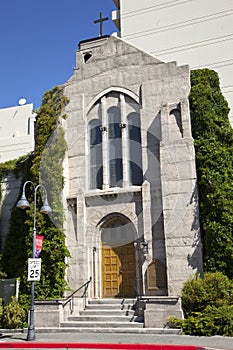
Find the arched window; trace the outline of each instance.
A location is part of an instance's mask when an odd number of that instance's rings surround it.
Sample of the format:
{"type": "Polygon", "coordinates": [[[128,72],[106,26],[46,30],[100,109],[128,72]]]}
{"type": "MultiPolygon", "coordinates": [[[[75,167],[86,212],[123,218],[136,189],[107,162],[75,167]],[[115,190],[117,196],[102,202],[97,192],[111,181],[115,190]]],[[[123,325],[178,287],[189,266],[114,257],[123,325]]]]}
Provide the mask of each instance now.
{"type": "Polygon", "coordinates": [[[128,124],[129,146],[129,161],[130,181],[132,185],[141,185],[142,183],[143,174],[142,169],[142,163],[141,140],[141,136],[140,117],[139,113],[134,112],[129,114],[128,118],[128,124]]]}
{"type": "Polygon", "coordinates": [[[102,241],[103,245],[106,245],[114,247],[115,246],[121,246],[130,243],[135,242],[136,238],[136,233],[135,229],[133,225],[130,221],[123,217],[120,217],[116,215],[115,217],[113,216],[111,220],[103,225],[101,230],[102,234],[102,241]]]}
{"type": "Polygon", "coordinates": [[[131,97],[121,92],[111,91],[97,100],[90,109],[87,117],[89,121],[88,128],[88,136],[89,180],[89,189],[105,189],[113,187],[126,187],[130,185],[136,185],[140,186],[142,183],[142,162],[141,139],[140,108],[139,104],[131,97]]]}
{"type": "Polygon", "coordinates": [[[121,116],[120,109],[115,106],[110,108],[109,108],[107,113],[108,115],[108,149],[109,171],[109,186],[111,187],[122,186],[123,175],[122,160],[122,133],[120,125],[121,125],[121,116]]]}
{"type": "Polygon", "coordinates": [[[103,181],[102,148],[102,134],[100,128],[100,121],[97,119],[93,119],[89,124],[89,171],[90,175],[89,177],[90,181],[89,185],[90,189],[102,189],[103,181]]]}

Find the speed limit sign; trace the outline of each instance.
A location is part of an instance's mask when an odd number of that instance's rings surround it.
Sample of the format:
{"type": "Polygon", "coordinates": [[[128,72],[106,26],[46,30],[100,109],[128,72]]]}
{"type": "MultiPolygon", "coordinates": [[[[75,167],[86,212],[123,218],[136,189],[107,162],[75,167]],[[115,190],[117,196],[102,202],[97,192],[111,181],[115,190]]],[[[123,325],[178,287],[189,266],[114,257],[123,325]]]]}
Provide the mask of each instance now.
{"type": "Polygon", "coordinates": [[[40,280],[41,270],[41,258],[29,258],[28,261],[28,281],[38,281],[40,280]]]}

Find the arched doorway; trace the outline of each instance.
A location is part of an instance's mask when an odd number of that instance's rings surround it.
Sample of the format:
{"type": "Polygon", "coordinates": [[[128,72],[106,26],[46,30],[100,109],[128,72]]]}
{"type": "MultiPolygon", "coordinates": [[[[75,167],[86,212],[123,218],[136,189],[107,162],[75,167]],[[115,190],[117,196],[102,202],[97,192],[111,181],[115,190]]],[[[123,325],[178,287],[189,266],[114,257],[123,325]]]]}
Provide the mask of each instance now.
{"type": "Polygon", "coordinates": [[[102,293],[103,297],[132,297],[136,296],[137,292],[136,261],[134,242],[136,238],[135,230],[132,224],[124,218],[117,216],[110,219],[102,228],[102,293]]]}

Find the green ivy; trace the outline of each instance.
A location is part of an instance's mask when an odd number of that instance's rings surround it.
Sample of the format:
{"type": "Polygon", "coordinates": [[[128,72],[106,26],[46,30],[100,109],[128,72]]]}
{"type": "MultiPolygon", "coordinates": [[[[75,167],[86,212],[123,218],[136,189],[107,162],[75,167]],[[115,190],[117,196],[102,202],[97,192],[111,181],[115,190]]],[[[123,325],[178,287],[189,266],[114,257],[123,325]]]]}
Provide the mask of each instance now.
{"type": "Polygon", "coordinates": [[[22,174],[23,167],[24,169],[24,164],[27,159],[30,156],[28,155],[25,156],[22,156],[16,159],[7,161],[3,163],[0,163],[0,202],[2,199],[2,188],[1,186],[2,182],[3,174],[7,172],[13,172],[17,178],[21,172],[22,174]]]}
{"type": "Polygon", "coordinates": [[[195,144],[197,173],[199,193],[201,231],[203,236],[204,250],[204,266],[206,271],[221,271],[232,279],[233,275],[233,218],[232,214],[233,210],[233,131],[228,118],[229,110],[228,105],[221,92],[220,87],[218,74],[214,71],[206,69],[196,70],[191,72],[191,91],[189,96],[192,128],[192,132],[195,144]]]}
{"type": "MultiPolygon", "coordinates": [[[[26,180],[32,181],[35,185],[40,184],[44,185],[47,190],[49,203],[52,209],[52,215],[48,216],[40,213],[42,202],[40,190],[37,191],[37,205],[36,222],[37,234],[44,236],[43,248],[40,256],[42,260],[42,267],[41,280],[36,282],[35,295],[35,299],[56,298],[62,297],[66,286],[65,275],[66,265],[65,261],[69,253],[65,243],[65,235],[63,229],[64,216],[61,193],[64,181],[63,178],[63,162],[67,148],[64,136],[64,132],[60,124],[61,118],[65,118],[63,111],[69,100],[63,94],[63,89],[60,87],[56,87],[50,91],[46,92],[43,98],[41,106],[37,112],[36,123],[36,139],[34,152],[24,165],[22,186],[26,180]]],[[[27,300],[27,295],[30,295],[30,282],[27,281],[27,259],[32,256],[32,242],[34,209],[33,208],[34,192],[32,186],[28,184],[26,187],[26,196],[30,204],[30,209],[25,211],[14,207],[12,210],[9,232],[3,253],[2,262],[3,271],[7,273],[8,277],[20,277],[20,297],[22,301],[27,300]]]]}
{"type": "MultiPolygon", "coordinates": [[[[1,269],[5,276],[19,276],[24,268],[25,252],[25,245],[24,240],[26,232],[24,224],[25,216],[19,214],[15,207],[16,201],[13,205],[11,216],[14,219],[11,219],[9,225],[9,229],[4,248],[4,253],[1,258],[1,269]],[[18,254],[19,260],[13,257],[12,264],[8,264],[8,261],[11,261],[11,257],[15,254],[18,254]],[[12,252],[16,252],[13,255],[12,252]]],[[[32,156],[28,155],[17,159],[5,162],[0,164],[0,185],[2,180],[3,175],[9,172],[13,172],[17,178],[19,176],[24,180],[27,176],[30,169],[31,160],[32,156]]],[[[2,189],[0,189],[0,196],[2,199],[2,189]]],[[[1,242],[1,253],[2,251],[2,240],[1,242]]]]}

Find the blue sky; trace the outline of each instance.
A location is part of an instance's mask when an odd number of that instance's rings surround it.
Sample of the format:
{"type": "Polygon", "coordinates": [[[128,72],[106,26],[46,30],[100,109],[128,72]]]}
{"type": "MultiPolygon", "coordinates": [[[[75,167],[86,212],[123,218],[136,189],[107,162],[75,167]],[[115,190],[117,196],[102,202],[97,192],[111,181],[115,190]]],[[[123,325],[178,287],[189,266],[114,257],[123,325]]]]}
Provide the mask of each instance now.
{"type": "Polygon", "coordinates": [[[109,21],[103,23],[103,35],[110,34],[117,30],[111,20],[111,11],[115,9],[114,1],[108,0],[0,0],[0,108],[4,108],[17,105],[20,98],[25,98],[28,103],[33,103],[35,110],[39,108],[43,94],[58,84],[64,83],[73,73],[73,68],[75,65],[75,53],[78,47],[79,41],[99,36],[99,25],[92,22],[99,17],[100,10],[103,15],[109,17],[109,21]]]}

